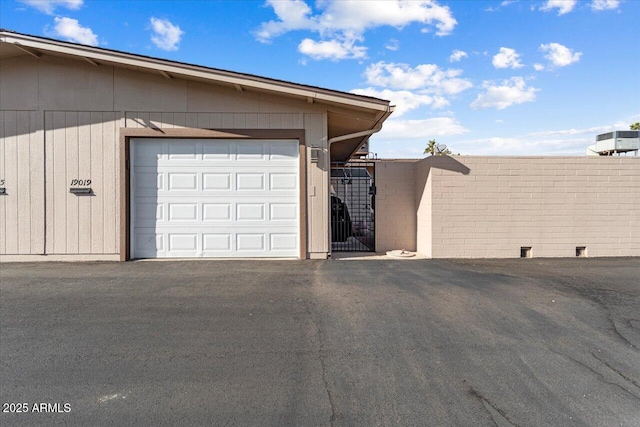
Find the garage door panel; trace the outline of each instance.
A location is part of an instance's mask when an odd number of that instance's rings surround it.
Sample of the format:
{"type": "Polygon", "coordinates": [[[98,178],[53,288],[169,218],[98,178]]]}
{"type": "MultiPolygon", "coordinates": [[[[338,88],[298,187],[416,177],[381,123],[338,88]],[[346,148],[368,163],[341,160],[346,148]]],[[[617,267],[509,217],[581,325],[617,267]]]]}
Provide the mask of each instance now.
{"type": "Polygon", "coordinates": [[[263,252],[267,250],[265,243],[265,233],[236,233],[236,249],[238,252],[257,251],[263,252]]]}
{"type": "Polygon", "coordinates": [[[135,238],[136,243],[136,247],[141,254],[143,253],[149,255],[165,251],[164,242],[164,234],[158,234],[153,230],[143,230],[141,229],[137,231],[135,238]]]}
{"type": "Polygon", "coordinates": [[[270,243],[271,241],[270,249],[273,251],[286,251],[297,250],[298,242],[298,238],[296,234],[292,233],[272,233],[270,236],[270,243]]]}
{"type": "Polygon", "coordinates": [[[153,141],[148,146],[146,140],[134,140],[132,167],[132,257],[299,257],[299,145],[297,141],[175,140],[153,141]]]}
{"type": "Polygon", "coordinates": [[[233,178],[231,173],[227,172],[219,172],[215,173],[203,173],[202,178],[203,182],[202,189],[206,191],[231,191],[232,187],[231,185],[233,178]]]}
{"type": "Polygon", "coordinates": [[[274,221],[296,221],[298,218],[298,206],[293,203],[271,203],[269,211],[269,220],[274,221]]]}
{"type": "Polygon", "coordinates": [[[218,221],[230,222],[232,219],[232,203],[202,203],[202,220],[206,222],[211,221],[218,221]]]}
{"type": "Polygon", "coordinates": [[[267,157],[267,153],[265,149],[265,143],[261,141],[246,141],[240,144],[236,144],[236,160],[243,162],[246,161],[254,161],[259,160],[264,161],[267,157]]]}
{"type": "Polygon", "coordinates": [[[198,212],[198,203],[168,203],[168,221],[199,221],[198,212]]]}
{"type": "Polygon", "coordinates": [[[284,142],[275,142],[269,145],[270,149],[270,160],[283,160],[292,161],[296,162],[298,158],[299,152],[298,153],[299,148],[297,145],[284,142]]]}
{"type": "Polygon", "coordinates": [[[269,190],[274,191],[296,191],[298,184],[297,179],[297,175],[292,173],[270,173],[270,185],[269,190]]]}
{"type": "Polygon", "coordinates": [[[232,252],[232,233],[203,233],[203,252],[232,252]]]}
{"type": "Polygon", "coordinates": [[[232,157],[232,146],[231,142],[227,141],[203,141],[201,148],[202,157],[204,161],[224,161],[225,163],[231,161],[232,157]]]}
{"type": "Polygon", "coordinates": [[[168,191],[176,191],[174,190],[182,191],[187,190],[194,191],[198,190],[198,173],[170,172],[168,175],[168,191]]]}
{"type": "Polygon", "coordinates": [[[236,190],[241,191],[265,191],[265,173],[255,173],[243,172],[236,174],[236,190]]]}
{"type": "Polygon", "coordinates": [[[179,160],[185,160],[194,161],[198,160],[198,156],[199,152],[196,141],[192,140],[186,140],[179,143],[172,143],[168,144],[168,161],[179,160]]]}
{"type": "Polygon", "coordinates": [[[237,203],[236,206],[236,220],[244,222],[247,221],[265,221],[265,203],[237,203]]]}

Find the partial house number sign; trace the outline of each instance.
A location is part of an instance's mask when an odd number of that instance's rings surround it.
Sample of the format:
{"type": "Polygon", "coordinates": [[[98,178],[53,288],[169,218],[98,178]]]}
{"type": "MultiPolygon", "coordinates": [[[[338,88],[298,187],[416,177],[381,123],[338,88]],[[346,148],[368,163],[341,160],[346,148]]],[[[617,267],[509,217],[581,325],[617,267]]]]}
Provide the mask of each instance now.
{"type": "Polygon", "coordinates": [[[70,185],[73,186],[87,186],[91,185],[91,179],[72,179],[70,185]]]}

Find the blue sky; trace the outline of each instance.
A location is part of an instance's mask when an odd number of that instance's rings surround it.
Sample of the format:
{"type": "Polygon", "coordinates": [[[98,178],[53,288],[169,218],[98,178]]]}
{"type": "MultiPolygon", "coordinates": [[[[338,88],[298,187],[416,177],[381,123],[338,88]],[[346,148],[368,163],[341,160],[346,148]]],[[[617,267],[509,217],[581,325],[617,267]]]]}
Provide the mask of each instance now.
{"type": "Polygon", "coordinates": [[[0,1],[0,27],[14,31],[214,67],[390,99],[397,108],[380,133],[372,137],[372,150],[382,157],[420,157],[428,140],[434,138],[463,154],[540,155],[582,155],[598,133],[625,128],[640,119],[640,0],[447,1],[443,0],[351,1],[347,0],[209,1],[5,0],[0,1]]]}

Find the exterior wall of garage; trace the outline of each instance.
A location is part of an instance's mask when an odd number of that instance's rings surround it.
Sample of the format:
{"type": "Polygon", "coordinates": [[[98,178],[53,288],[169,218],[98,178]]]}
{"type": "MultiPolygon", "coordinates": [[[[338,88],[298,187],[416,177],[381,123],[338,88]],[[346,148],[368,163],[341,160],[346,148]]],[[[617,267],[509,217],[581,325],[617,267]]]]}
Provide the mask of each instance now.
{"type": "Polygon", "coordinates": [[[377,174],[377,188],[403,188],[402,194],[414,187],[414,201],[407,196],[388,196],[392,191],[383,190],[382,197],[376,200],[376,226],[377,234],[398,236],[393,242],[394,247],[380,246],[379,250],[411,248],[414,243],[418,252],[433,258],[519,258],[521,247],[531,247],[533,257],[574,257],[577,247],[586,247],[587,256],[640,256],[640,158],[624,157],[491,157],[471,156],[437,157],[414,161],[415,175],[402,183],[393,184],[403,170],[409,170],[403,161],[379,161],[376,169],[396,172],[377,174]],[[406,218],[414,205],[414,218],[399,225],[398,218],[406,218]],[[415,231],[415,239],[404,231],[405,227],[415,231]],[[384,214],[389,211],[400,213],[396,216],[384,214]]]}
{"type": "Polygon", "coordinates": [[[327,112],[324,106],[261,93],[242,91],[195,81],[179,79],[103,65],[95,66],[81,60],[65,59],[47,55],[39,58],[24,56],[3,59],[0,65],[0,160],[8,195],[0,197],[0,252],[4,261],[23,259],[31,255],[48,255],[48,259],[119,259],[121,251],[121,178],[120,129],[193,129],[239,129],[300,130],[304,132],[308,160],[312,144],[320,148],[319,163],[306,162],[307,224],[307,252],[310,257],[325,257],[328,252],[328,189],[327,112]],[[88,198],[68,193],[72,179],[90,179],[94,194],[88,198]]]}
{"type": "Polygon", "coordinates": [[[416,160],[398,160],[396,161],[376,161],[375,175],[376,183],[376,199],[375,216],[376,238],[375,247],[377,252],[385,252],[390,250],[401,249],[416,251],[416,200],[414,184],[417,164],[416,160]]]}

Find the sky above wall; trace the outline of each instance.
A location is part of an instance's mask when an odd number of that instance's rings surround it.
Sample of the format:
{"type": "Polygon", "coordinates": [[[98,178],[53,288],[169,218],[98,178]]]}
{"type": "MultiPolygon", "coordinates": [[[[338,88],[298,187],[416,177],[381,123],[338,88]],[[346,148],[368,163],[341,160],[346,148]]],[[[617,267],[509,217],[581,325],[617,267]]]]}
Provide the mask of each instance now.
{"type": "Polygon", "coordinates": [[[632,122],[640,121],[640,1],[624,0],[386,1],[317,0],[207,1],[1,0],[0,5],[0,27],[29,34],[291,81],[391,100],[397,108],[380,133],[371,137],[371,150],[381,157],[420,157],[430,138],[447,145],[454,153],[504,155],[583,155],[598,133],[628,129],[632,122]]]}

